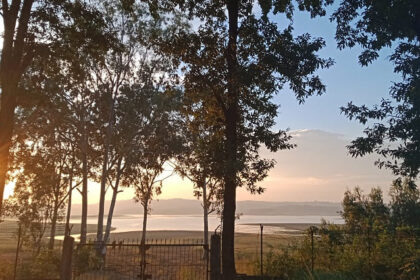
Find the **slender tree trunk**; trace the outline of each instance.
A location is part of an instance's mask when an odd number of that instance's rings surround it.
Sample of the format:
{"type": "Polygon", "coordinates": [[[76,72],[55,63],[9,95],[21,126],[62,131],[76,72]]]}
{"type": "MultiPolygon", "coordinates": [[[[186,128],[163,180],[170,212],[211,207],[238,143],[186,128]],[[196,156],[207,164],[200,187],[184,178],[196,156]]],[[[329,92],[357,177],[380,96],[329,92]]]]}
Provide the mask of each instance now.
{"type": "MultiPolygon", "coordinates": [[[[81,220],[80,239],[80,243],[82,244],[86,244],[87,226],[88,202],[88,172],[87,151],[87,137],[85,134],[83,137],[83,145],[84,147],[82,151],[82,177],[83,175],[82,184],[82,215],[81,220]]],[[[86,134],[86,132],[83,133],[86,134]]]]}
{"type": "Polygon", "coordinates": [[[113,190],[112,198],[108,214],[106,227],[105,229],[105,233],[103,241],[103,242],[105,245],[108,241],[111,229],[112,224],[112,220],[116,202],[116,200],[118,192],[118,188],[116,186],[113,190]]]}
{"type": "Polygon", "coordinates": [[[68,192],[69,192],[68,198],[67,211],[66,216],[65,231],[64,236],[66,236],[70,235],[70,223],[71,213],[72,201],[73,183],[73,168],[70,172],[69,177],[69,188],[68,192]]]}
{"type": "MultiPolygon", "coordinates": [[[[112,135],[112,124],[111,126],[113,115],[113,100],[111,94],[110,101],[110,106],[108,114],[109,114],[108,119],[108,124],[105,135],[104,148],[104,154],[102,166],[101,182],[100,189],[99,211],[98,213],[97,240],[98,244],[102,244],[103,238],[103,224],[105,208],[106,183],[107,181],[108,171],[109,149],[110,143],[110,139],[112,135]]],[[[101,245],[98,247],[101,248],[101,245]]]]}
{"type": "Polygon", "coordinates": [[[54,205],[53,215],[51,221],[50,237],[49,244],[49,250],[53,250],[54,248],[55,238],[56,232],[56,228],[58,216],[58,206],[56,205],[54,205]]]}
{"type": "MultiPolygon", "coordinates": [[[[115,185],[113,189],[113,192],[111,202],[107,219],[107,221],[103,243],[105,245],[108,241],[110,234],[112,222],[113,215],[115,207],[117,195],[119,192],[119,184],[121,173],[121,163],[122,159],[121,158],[118,160],[117,167],[117,171],[115,185]]],[[[103,246],[102,249],[102,254],[105,255],[106,251],[106,246],[103,246]]]]}
{"type": "Polygon", "coordinates": [[[222,257],[223,279],[228,280],[234,279],[236,272],[235,268],[234,247],[235,222],[236,202],[237,152],[237,137],[238,111],[239,89],[237,73],[237,48],[238,20],[239,4],[238,0],[229,0],[227,4],[229,24],[229,40],[225,55],[226,57],[228,72],[228,102],[225,116],[226,156],[226,169],[224,177],[224,186],[225,184],[224,195],[223,222],[222,243],[222,257]]]}
{"type": "Polygon", "coordinates": [[[141,278],[142,280],[145,279],[146,261],[146,246],[145,248],[146,242],[146,230],[147,226],[148,206],[148,201],[146,201],[143,205],[143,224],[141,242],[141,278]]]}

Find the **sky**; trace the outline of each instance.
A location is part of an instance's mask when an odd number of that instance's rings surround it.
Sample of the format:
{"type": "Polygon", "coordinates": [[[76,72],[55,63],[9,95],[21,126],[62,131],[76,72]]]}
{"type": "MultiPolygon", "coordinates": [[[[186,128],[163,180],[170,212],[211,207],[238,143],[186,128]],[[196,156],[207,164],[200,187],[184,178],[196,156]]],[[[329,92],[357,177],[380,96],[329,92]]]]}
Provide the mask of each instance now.
{"type": "MultiPolygon", "coordinates": [[[[328,20],[332,7],[326,17],[311,19],[308,13],[296,13],[294,21],[294,34],[309,33],[316,37],[323,37],[327,45],[319,54],[324,57],[332,57],[336,64],[330,68],[318,72],[327,89],[325,94],[308,98],[304,104],[299,105],[292,92],[285,88],[275,98],[275,102],[280,105],[276,128],[289,129],[294,137],[292,141],[297,144],[297,148],[290,151],[281,151],[274,154],[261,150],[263,155],[276,159],[277,165],[261,185],[267,189],[263,195],[251,195],[242,189],[238,190],[237,200],[298,201],[340,201],[345,191],[358,185],[366,191],[373,187],[381,187],[386,194],[394,176],[387,170],[380,170],[373,165],[376,155],[354,159],[349,156],[345,146],[357,136],[362,135],[363,127],[355,121],[350,121],[340,113],[340,107],[351,101],[357,104],[373,105],[388,97],[389,88],[394,81],[399,81],[400,77],[393,73],[393,66],[388,60],[392,49],[382,51],[378,60],[368,67],[361,67],[358,63],[359,48],[338,50],[334,39],[335,25],[328,20]]],[[[172,176],[163,183],[163,192],[159,199],[180,198],[193,198],[191,183],[176,176],[172,176]]],[[[90,181],[89,203],[97,203],[99,194],[99,184],[90,181]]],[[[128,199],[133,197],[133,193],[129,188],[119,195],[119,199],[128,199]]],[[[284,18],[274,17],[275,21],[282,25],[284,18]]],[[[77,194],[73,201],[80,204],[80,198],[77,194]]],[[[11,193],[12,186],[8,185],[6,196],[11,193]]]]}

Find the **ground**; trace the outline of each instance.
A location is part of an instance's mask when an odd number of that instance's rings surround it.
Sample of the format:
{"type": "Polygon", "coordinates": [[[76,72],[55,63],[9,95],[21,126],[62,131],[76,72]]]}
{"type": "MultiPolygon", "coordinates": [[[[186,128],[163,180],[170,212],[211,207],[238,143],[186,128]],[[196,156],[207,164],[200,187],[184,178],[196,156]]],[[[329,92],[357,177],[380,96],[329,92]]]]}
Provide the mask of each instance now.
{"type": "MultiPolygon", "coordinates": [[[[260,235],[248,233],[237,233],[235,237],[235,248],[237,272],[251,275],[257,273],[260,254],[260,235]]],[[[288,245],[294,244],[295,245],[302,240],[304,231],[313,224],[264,224],[267,226],[278,226],[280,231],[278,234],[263,234],[263,249],[265,253],[271,250],[278,250],[288,245]]],[[[0,271],[10,268],[14,261],[16,249],[16,239],[17,225],[15,222],[7,221],[0,224],[0,264],[0,271]]],[[[203,233],[200,231],[149,231],[147,234],[147,239],[156,242],[163,241],[170,242],[170,240],[182,243],[187,243],[199,240],[203,241],[203,233]]],[[[124,240],[124,243],[138,243],[141,237],[141,231],[132,231],[130,232],[112,233],[110,237],[110,242],[116,241],[119,242],[124,240]]],[[[96,225],[88,225],[89,236],[94,240],[96,229],[96,225]]],[[[80,230],[78,225],[74,225],[72,231],[74,234],[80,230]]],[[[57,235],[62,235],[64,228],[59,225],[57,235]]]]}

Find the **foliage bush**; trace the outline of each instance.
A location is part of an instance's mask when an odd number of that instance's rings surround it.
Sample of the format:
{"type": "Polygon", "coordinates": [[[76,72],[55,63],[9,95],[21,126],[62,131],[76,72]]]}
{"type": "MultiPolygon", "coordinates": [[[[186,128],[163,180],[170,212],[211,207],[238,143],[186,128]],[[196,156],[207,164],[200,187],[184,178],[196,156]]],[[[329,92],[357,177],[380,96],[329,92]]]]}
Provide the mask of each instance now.
{"type": "MultiPolygon", "coordinates": [[[[298,255],[297,249],[292,247],[288,247],[282,250],[276,251],[271,250],[269,253],[264,256],[264,270],[266,275],[281,277],[281,279],[296,279],[297,275],[301,272],[302,268],[302,263],[298,255]]],[[[260,268],[259,262],[256,267],[257,273],[260,268]]]]}
{"type": "Polygon", "coordinates": [[[94,246],[87,245],[83,245],[78,248],[76,253],[75,254],[73,259],[75,270],[78,275],[91,271],[98,270],[102,267],[103,263],[103,258],[97,254],[97,252],[94,247],[94,246]]]}
{"type": "Polygon", "coordinates": [[[5,258],[0,258],[0,280],[6,280],[13,279],[13,263],[5,258]]]}
{"type": "Polygon", "coordinates": [[[395,279],[406,280],[420,279],[420,221],[417,216],[420,211],[420,197],[419,192],[410,181],[395,180],[390,192],[391,202],[387,206],[383,201],[381,189],[373,189],[369,195],[364,195],[359,188],[346,192],[343,201],[343,216],[345,223],[341,225],[330,224],[324,221],[314,234],[314,246],[312,250],[312,237],[309,231],[302,243],[295,247],[288,247],[275,253],[271,252],[265,256],[265,275],[276,276],[285,279],[378,279],[391,280],[395,279]],[[314,272],[311,271],[311,262],[314,257],[314,272]]]}
{"type": "Polygon", "coordinates": [[[17,272],[18,279],[59,279],[60,263],[60,255],[58,251],[45,250],[41,250],[38,254],[32,257],[29,262],[25,261],[24,264],[18,266],[19,268],[17,272]]]}

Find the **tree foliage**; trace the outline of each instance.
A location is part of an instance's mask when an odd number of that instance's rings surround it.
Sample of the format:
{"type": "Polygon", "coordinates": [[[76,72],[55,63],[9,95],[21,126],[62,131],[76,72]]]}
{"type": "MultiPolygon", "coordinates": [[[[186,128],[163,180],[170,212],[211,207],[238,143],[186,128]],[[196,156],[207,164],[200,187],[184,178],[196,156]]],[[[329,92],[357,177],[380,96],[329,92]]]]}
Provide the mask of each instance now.
{"type": "Polygon", "coordinates": [[[420,170],[420,2],[415,0],[405,1],[384,0],[376,1],[356,0],[358,1],[343,1],[333,15],[331,19],[337,23],[336,37],[339,48],[352,47],[358,45],[362,48],[362,52],[359,56],[359,61],[362,66],[367,66],[379,57],[380,50],[391,47],[393,52],[388,59],[394,64],[394,72],[401,74],[401,81],[393,83],[390,90],[391,99],[383,99],[380,104],[370,108],[364,105],[358,106],[350,102],[347,106],[342,108],[342,112],[351,119],[355,119],[364,125],[369,124],[364,131],[365,135],[354,139],[349,147],[350,154],[354,156],[362,156],[374,152],[386,158],[377,160],[378,166],[390,168],[397,175],[416,177],[420,170]]]}
{"type": "Polygon", "coordinates": [[[258,150],[265,145],[271,152],[294,147],[289,142],[290,138],[285,130],[273,131],[278,105],[273,103],[272,97],[285,86],[289,86],[301,103],[308,96],[324,93],[325,88],[315,70],[331,67],[332,60],[320,58],[317,53],[325,44],[321,38],[313,38],[308,34],[293,36],[292,20],[294,9],[310,12],[312,17],[326,14],[323,5],[331,1],[251,1],[158,1],[150,1],[152,10],[158,14],[159,7],[166,9],[177,7],[188,13],[190,19],[198,23],[194,32],[176,31],[159,43],[163,52],[171,54],[184,65],[184,79],[185,94],[207,106],[204,110],[213,126],[219,126],[223,132],[221,144],[222,154],[215,162],[220,162],[223,185],[223,269],[226,279],[234,278],[234,226],[236,202],[236,187],[243,186],[253,193],[259,193],[264,190],[257,183],[265,178],[269,169],[275,165],[273,160],[261,158],[258,150]],[[290,21],[286,28],[282,29],[270,19],[278,14],[285,14],[290,21]],[[255,12],[254,5],[259,5],[262,9],[262,15],[255,12]]]}

